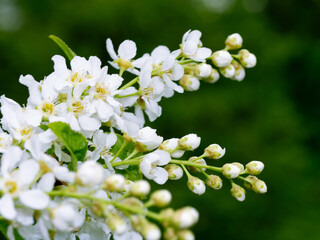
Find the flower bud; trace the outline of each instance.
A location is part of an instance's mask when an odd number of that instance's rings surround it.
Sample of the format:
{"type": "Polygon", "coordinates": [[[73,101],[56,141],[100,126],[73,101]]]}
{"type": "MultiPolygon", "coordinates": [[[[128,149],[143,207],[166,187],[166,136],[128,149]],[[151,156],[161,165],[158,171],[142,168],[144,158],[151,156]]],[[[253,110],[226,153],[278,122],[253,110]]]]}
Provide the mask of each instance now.
{"type": "Polygon", "coordinates": [[[219,72],[215,69],[213,68],[211,72],[211,73],[208,78],[204,78],[204,81],[210,83],[214,83],[219,80],[220,74],[219,76],[219,72]]]}
{"type": "Polygon", "coordinates": [[[104,180],[104,186],[108,191],[115,192],[120,192],[124,190],[125,185],[126,181],[122,174],[113,174],[109,176],[104,180]]]}
{"type": "Polygon", "coordinates": [[[221,73],[224,77],[229,78],[233,78],[235,74],[235,69],[233,65],[231,64],[225,67],[221,67],[220,70],[221,73]]]}
{"type": "Polygon", "coordinates": [[[248,175],[250,176],[248,176],[244,179],[248,180],[244,182],[244,185],[247,189],[252,190],[252,187],[253,183],[254,183],[259,180],[256,176],[248,175]]]}
{"type": "MultiPolygon", "coordinates": [[[[207,165],[206,161],[203,158],[199,159],[197,158],[199,157],[191,157],[189,160],[189,161],[194,163],[203,165],[207,165]],[[198,160],[193,160],[196,159],[198,160]]],[[[192,172],[197,173],[201,173],[201,170],[197,167],[191,166],[186,167],[192,172]]],[[[206,168],[202,168],[203,171],[206,171],[206,168]]]]}
{"type": "Polygon", "coordinates": [[[205,150],[205,153],[206,157],[207,157],[211,159],[217,159],[215,160],[219,159],[224,156],[226,150],[224,147],[223,149],[217,144],[213,144],[209,145],[205,150]]]}
{"type": "Polygon", "coordinates": [[[238,185],[234,183],[232,185],[231,191],[230,189],[232,195],[236,200],[241,201],[241,202],[245,200],[245,190],[241,187],[238,185]]]}
{"type": "Polygon", "coordinates": [[[252,186],[252,190],[257,193],[262,194],[266,193],[267,191],[267,187],[264,181],[260,180],[259,180],[255,182],[254,182],[252,186]]]}
{"type": "Polygon", "coordinates": [[[178,240],[195,240],[195,236],[194,235],[190,230],[185,229],[178,232],[178,240]]]}
{"type": "Polygon", "coordinates": [[[184,153],[184,151],[180,150],[174,150],[178,148],[178,138],[173,138],[164,141],[160,144],[159,149],[166,151],[170,153],[171,157],[178,158],[182,157],[182,156],[184,153]]]}
{"type": "Polygon", "coordinates": [[[141,180],[137,181],[130,186],[130,193],[134,196],[141,197],[145,197],[150,191],[150,183],[145,180],[141,180]]]}
{"type": "Polygon", "coordinates": [[[200,86],[200,82],[198,78],[192,75],[184,75],[180,80],[179,82],[180,84],[185,90],[190,91],[194,91],[198,90],[200,86]]]}
{"type": "Polygon", "coordinates": [[[244,168],[243,164],[236,162],[231,163],[236,166],[240,169],[240,173],[241,172],[245,169],[244,168]]]}
{"type": "Polygon", "coordinates": [[[246,166],[246,172],[253,175],[259,175],[262,171],[264,168],[264,164],[262,162],[258,161],[253,161],[249,162],[246,166]]]}
{"type": "Polygon", "coordinates": [[[163,139],[163,137],[159,136],[156,134],[156,130],[149,127],[145,127],[141,129],[140,128],[138,136],[136,139],[136,148],[141,152],[151,151],[152,150],[156,148],[162,143],[163,139]]]}
{"type": "Polygon", "coordinates": [[[212,61],[215,66],[220,67],[225,67],[229,65],[233,59],[229,52],[224,50],[219,50],[221,51],[214,52],[212,56],[212,61]]]}
{"type": "Polygon", "coordinates": [[[145,222],[143,225],[143,227],[141,233],[143,235],[144,239],[149,240],[156,240],[160,239],[161,235],[161,232],[157,225],[154,224],[149,222],[145,222]]]}
{"type": "Polygon", "coordinates": [[[228,48],[233,50],[236,49],[237,49],[242,47],[243,40],[239,33],[235,33],[230,35],[229,35],[226,40],[225,43],[227,47],[228,45],[228,48]]]}
{"type": "Polygon", "coordinates": [[[101,183],[104,177],[104,169],[101,165],[94,161],[85,161],[78,169],[76,175],[76,183],[82,186],[88,186],[86,187],[92,186],[101,183]]]}
{"type": "Polygon", "coordinates": [[[175,213],[173,209],[172,208],[168,208],[163,210],[160,212],[161,217],[163,220],[163,226],[166,227],[170,225],[171,224],[171,220],[173,217],[175,213]]]}
{"type": "Polygon", "coordinates": [[[128,197],[124,199],[123,200],[123,204],[133,207],[136,207],[141,208],[143,206],[143,202],[140,200],[134,197],[128,197]]]}
{"type": "Polygon", "coordinates": [[[151,196],[151,199],[153,202],[155,206],[159,207],[163,207],[167,205],[171,202],[172,197],[171,193],[167,190],[157,190],[159,191],[155,191],[151,196]]]}
{"type": "Polygon", "coordinates": [[[94,202],[91,207],[91,210],[96,216],[100,217],[104,217],[104,209],[101,203],[99,202],[94,202]]]}
{"type": "Polygon", "coordinates": [[[178,240],[178,236],[177,236],[175,228],[169,227],[170,228],[166,228],[164,234],[164,239],[167,240],[178,240]]]}
{"type": "Polygon", "coordinates": [[[195,134],[189,134],[185,136],[178,140],[178,143],[181,149],[188,151],[196,149],[200,144],[201,138],[199,137],[195,134]]]}
{"type": "Polygon", "coordinates": [[[183,169],[179,166],[175,164],[169,164],[165,166],[165,170],[167,171],[169,175],[168,174],[168,179],[173,180],[177,180],[181,178],[182,178],[183,174],[183,169]]]}
{"type": "Polygon", "coordinates": [[[201,78],[208,78],[210,75],[212,71],[212,66],[208,64],[204,63],[202,63],[198,65],[197,66],[195,70],[196,75],[201,78]]]}
{"type": "Polygon", "coordinates": [[[234,60],[233,59],[232,64],[235,69],[235,75],[231,78],[234,80],[238,81],[242,81],[244,79],[245,75],[245,71],[242,65],[238,62],[234,60]]]}
{"type": "Polygon", "coordinates": [[[237,166],[233,164],[224,164],[222,168],[222,172],[225,177],[230,179],[238,177],[241,171],[241,169],[237,166]]]}
{"type": "Polygon", "coordinates": [[[256,65],[257,61],[256,56],[248,51],[249,50],[243,49],[239,52],[240,61],[243,66],[247,68],[252,68],[256,65]]]}
{"type": "Polygon", "coordinates": [[[113,216],[109,216],[106,220],[106,223],[107,225],[113,233],[121,235],[122,234],[127,230],[127,226],[125,222],[120,216],[116,215],[111,215],[113,216]]]}
{"type": "Polygon", "coordinates": [[[221,189],[221,188],[223,184],[222,185],[222,180],[219,176],[215,175],[209,175],[209,176],[206,180],[206,184],[211,188],[216,190],[221,189]]]}
{"type": "Polygon", "coordinates": [[[198,220],[199,218],[199,214],[197,210],[195,208],[191,207],[185,207],[176,211],[173,216],[172,221],[175,226],[179,228],[188,228],[195,224],[198,220]]]}
{"type": "Polygon", "coordinates": [[[190,176],[192,177],[189,177],[187,184],[189,189],[196,194],[200,195],[204,193],[206,188],[205,189],[205,185],[202,180],[196,177],[190,176]]]}

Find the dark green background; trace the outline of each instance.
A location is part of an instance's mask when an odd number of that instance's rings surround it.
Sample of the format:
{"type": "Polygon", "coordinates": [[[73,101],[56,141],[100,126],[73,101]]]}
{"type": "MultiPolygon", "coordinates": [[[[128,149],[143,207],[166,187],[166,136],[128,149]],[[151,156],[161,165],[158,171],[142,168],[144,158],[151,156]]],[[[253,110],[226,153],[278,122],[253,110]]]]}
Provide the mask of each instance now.
{"type": "Polygon", "coordinates": [[[202,137],[201,149],[214,142],[227,148],[226,156],[219,163],[238,161],[244,164],[252,160],[262,160],[265,164],[265,169],[261,176],[268,184],[268,194],[259,196],[249,191],[245,203],[236,202],[229,194],[230,184],[226,181],[222,191],[208,191],[200,197],[188,192],[184,178],[178,182],[168,182],[165,186],[172,190],[174,199],[173,206],[193,205],[199,209],[201,220],[194,229],[198,239],[268,239],[281,240],[320,239],[319,170],[319,124],[320,26],[320,1],[260,0],[144,0],[112,0],[71,1],[0,0],[0,63],[1,93],[22,103],[26,103],[27,89],[18,83],[19,74],[31,74],[39,81],[53,70],[50,58],[55,54],[61,54],[59,49],[48,37],[51,33],[60,36],[81,56],[97,55],[106,65],[108,58],[105,47],[105,39],[110,36],[116,46],[125,39],[132,39],[137,43],[139,56],[162,44],[173,50],[177,48],[184,32],[190,29],[199,29],[203,34],[202,38],[204,45],[214,50],[222,49],[226,36],[237,31],[244,37],[244,46],[256,54],[258,61],[257,68],[248,70],[246,79],[240,83],[223,78],[213,85],[202,83],[199,91],[178,95],[162,101],[163,111],[162,117],[150,125],[166,138],[179,137],[189,133],[196,133],[202,137]],[[223,4],[228,4],[223,8],[208,7],[223,4]]]}

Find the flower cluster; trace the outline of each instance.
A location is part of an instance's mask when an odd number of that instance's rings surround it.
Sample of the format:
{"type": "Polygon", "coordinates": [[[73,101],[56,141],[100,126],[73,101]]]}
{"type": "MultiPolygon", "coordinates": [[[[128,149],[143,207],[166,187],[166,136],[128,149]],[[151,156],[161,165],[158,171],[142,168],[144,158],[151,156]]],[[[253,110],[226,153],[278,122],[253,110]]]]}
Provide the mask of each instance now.
{"type": "Polygon", "coordinates": [[[218,175],[208,174],[209,171],[220,173],[231,182],[231,195],[241,202],[245,197],[245,190],[235,183],[234,179],[242,180],[247,188],[259,193],[265,193],[267,188],[264,182],[256,177],[263,169],[264,165],[258,161],[253,161],[244,166],[239,163],[227,163],[221,168],[209,165],[206,161],[217,160],[224,156],[225,150],[217,144],[212,144],[206,148],[201,156],[195,156],[185,160],[181,159],[186,151],[190,152],[199,147],[201,138],[194,134],[189,134],[181,138],[164,139],[156,134],[156,130],[144,125],[146,115],[152,122],[161,115],[160,99],[172,97],[176,92],[193,91],[198,90],[201,82],[215,83],[219,78],[219,72],[227,78],[239,81],[243,80],[246,68],[254,67],[256,63],[255,55],[244,49],[235,54],[230,54],[229,50],[241,49],[242,39],[239,34],[232,34],[226,40],[224,49],[214,52],[202,46],[200,30],[193,30],[184,34],[180,48],[173,51],[164,46],[157,47],[150,53],[136,59],[136,44],[130,40],[123,41],[116,52],[111,40],[107,39],[106,44],[107,50],[112,59],[109,64],[119,70],[119,74],[109,74],[107,66],[101,66],[101,61],[96,57],[85,58],[77,56],[61,39],[52,36],[69,58],[70,69],[64,57],[57,55],[53,57],[54,71],[38,83],[31,75],[20,76],[19,82],[29,89],[29,99],[24,107],[2,95],[0,99],[2,115],[0,133],[0,150],[1,154],[0,177],[0,221],[7,226],[4,235],[12,240],[18,235],[26,239],[110,239],[143,239],[153,240],[160,239],[162,234],[165,239],[194,239],[194,234],[189,230],[197,221],[200,215],[193,207],[186,207],[176,210],[169,207],[172,196],[170,192],[164,189],[153,192],[149,197],[150,185],[143,177],[162,185],[169,180],[178,180],[186,173],[188,180],[187,184],[190,190],[197,194],[204,194],[206,186],[219,190],[222,186],[222,180],[218,175]],[[122,77],[125,70],[133,74],[132,80],[126,81],[122,77]],[[190,173],[205,175],[205,181],[190,173]],[[149,208],[163,208],[157,212],[149,208]]]}

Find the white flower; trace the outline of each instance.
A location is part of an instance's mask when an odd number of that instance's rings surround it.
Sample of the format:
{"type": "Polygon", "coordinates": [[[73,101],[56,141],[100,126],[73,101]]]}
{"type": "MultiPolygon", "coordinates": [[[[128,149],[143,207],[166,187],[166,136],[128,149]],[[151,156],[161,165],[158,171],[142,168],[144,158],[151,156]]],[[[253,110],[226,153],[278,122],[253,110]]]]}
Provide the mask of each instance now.
{"type": "MultiPolygon", "coordinates": [[[[0,153],[4,153],[8,147],[12,144],[12,136],[6,133],[5,132],[0,132],[0,153]]],[[[1,131],[1,128],[0,130],[1,131]]]]}
{"type": "Polygon", "coordinates": [[[117,141],[117,137],[115,133],[111,132],[110,134],[106,133],[105,134],[102,130],[98,130],[93,134],[92,141],[92,146],[96,148],[94,149],[90,155],[90,159],[94,161],[96,161],[100,158],[104,159],[106,161],[111,160],[109,159],[113,157],[111,151],[110,151],[112,147],[117,141]]]}
{"type": "Polygon", "coordinates": [[[196,177],[189,177],[187,184],[189,189],[196,194],[201,195],[205,192],[206,188],[205,185],[202,180],[196,177]]]}
{"type": "Polygon", "coordinates": [[[201,139],[200,137],[199,137],[195,134],[189,134],[178,140],[178,141],[180,148],[187,151],[191,151],[199,147],[201,139]]]}
{"type": "Polygon", "coordinates": [[[212,56],[212,60],[213,64],[217,66],[218,67],[225,67],[229,65],[233,59],[229,52],[228,52],[224,50],[219,50],[221,51],[214,52],[212,56]]]}
{"type": "Polygon", "coordinates": [[[233,59],[232,64],[235,69],[235,73],[233,77],[231,79],[238,81],[242,81],[244,79],[245,75],[245,71],[242,65],[238,62],[234,60],[233,59]]]}
{"type": "Polygon", "coordinates": [[[149,127],[145,127],[141,129],[140,128],[137,138],[135,139],[136,143],[136,147],[142,152],[154,150],[156,148],[162,143],[163,139],[163,137],[159,136],[156,134],[156,130],[149,127]]]}
{"type": "Polygon", "coordinates": [[[219,80],[220,74],[219,76],[219,72],[215,69],[213,68],[209,77],[204,79],[204,81],[210,83],[214,83],[219,80]]]}
{"type": "Polygon", "coordinates": [[[84,220],[83,216],[77,211],[75,206],[69,203],[62,203],[62,204],[52,209],[50,214],[52,223],[57,230],[64,232],[69,232],[76,228],[80,227],[83,224],[84,220]]]}
{"type": "Polygon", "coordinates": [[[194,91],[198,90],[200,86],[200,82],[198,78],[192,75],[184,75],[179,82],[182,87],[186,90],[189,91],[194,91]]]}
{"type": "Polygon", "coordinates": [[[86,186],[93,186],[97,184],[101,183],[104,177],[104,168],[99,164],[94,161],[85,161],[78,169],[76,175],[76,182],[81,185],[86,186]]]}
{"type": "Polygon", "coordinates": [[[247,68],[252,68],[256,65],[257,61],[256,56],[248,51],[249,50],[243,49],[239,52],[240,61],[243,66],[247,68]]]}
{"type": "Polygon", "coordinates": [[[206,58],[207,58],[211,55],[212,51],[208,48],[202,47],[202,44],[200,40],[201,36],[201,32],[197,30],[192,30],[194,31],[189,30],[189,31],[185,33],[182,40],[181,49],[182,55],[189,58],[193,59],[195,61],[201,62],[205,62],[206,58]]]}
{"type": "Polygon", "coordinates": [[[225,77],[228,78],[232,78],[230,79],[234,78],[234,77],[236,73],[236,71],[233,65],[231,64],[225,67],[221,67],[220,70],[221,74],[225,77]]]}
{"type": "Polygon", "coordinates": [[[224,166],[223,164],[222,171],[223,175],[227,178],[232,179],[238,177],[241,171],[241,169],[237,166],[233,164],[225,164],[224,166]]]}
{"type": "Polygon", "coordinates": [[[141,180],[134,182],[130,187],[130,193],[135,196],[142,197],[146,196],[150,191],[150,183],[145,180],[141,180]]]}
{"type": "Polygon", "coordinates": [[[222,149],[220,145],[216,144],[212,144],[208,146],[205,150],[206,157],[210,158],[211,159],[219,159],[223,157],[225,153],[226,149],[222,149]]]}
{"type": "Polygon", "coordinates": [[[119,46],[118,50],[118,54],[116,53],[114,49],[113,44],[110,38],[108,38],[106,42],[107,50],[109,54],[114,61],[113,62],[109,62],[114,68],[119,69],[127,70],[132,73],[135,74],[139,74],[139,72],[135,69],[134,68],[135,64],[132,60],[136,55],[137,48],[135,42],[128,40],[123,41],[119,46]]]}
{"type": "Polygon", "coordinates": [[[173,218],[173,222],[177,227],[182,228],[188,228],[195,224],[198,220],[199,218],[199,214],[197,210],[195,208],[191,207],[185,207],[180,209],[175,212],[173,218]]]}
{"type": "Polygon", "coordinates": [[[212,66],[208,64],[204,63],[197,65],[196,69],[196,73],[198,77],[204,78],[208,78],[210,75],[212,71],[212,66]]]}
{"type": "Polygon", "coordinates": [[[165,190],[160,190],[156,191],[151,195],[151,199],[153,202],[155,206],[159,207],[163,207],[167,205],[171,202],[172,196],[170,192],[168,190],[164,189],[165,190]]]}
{"type": "Polygon", "coordinates": [[[264,168],[264,164],[260,161],[253,161],[249,162],[246,166],[246,172],[253,175],[257,175],[261,173],[264,168]]]}
{"type": "Polygon", "coordinates": [[[176,158],[180,158],[186,152],[182,150],[179,150],[178,138],[173,138],[171,139],[170,139],[163,141],[159,147],[159,149],[164,150],[170,153],[171,157],[176,158]]]}
{"type": "Polygon", "coordinates": [[[236,33],[229,35],[226,40],[225,43],[228,47],[230,49],[237,49],[242,47],[243,40],[240,34],[236,33]]]}
{"type": "Polygon", "coordinates": [[[144,157],[140,164],[140,168],[145,177],[154,181],[159,184],[164,184],[168,179],[168,172],[163,168],[157,166],[162,166],[168,164],[171,159],[169,153],[165,151],[161,150],[157,150],[155,151],[144,156],[144,157]]]}

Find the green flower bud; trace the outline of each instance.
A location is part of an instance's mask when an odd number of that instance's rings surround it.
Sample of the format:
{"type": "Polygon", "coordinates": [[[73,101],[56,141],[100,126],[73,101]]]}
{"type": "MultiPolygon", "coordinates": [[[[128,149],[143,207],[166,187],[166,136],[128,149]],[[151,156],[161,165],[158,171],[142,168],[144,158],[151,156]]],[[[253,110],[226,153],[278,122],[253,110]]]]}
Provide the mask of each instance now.
{"type": "Polygon", "coordinates": [[[181,178],[182,178],[183,174],[183,169],[179,166],[175,164],[169,164],[165,166],[165,169],[168,173],[169,174],[168,179],[173,180],[177,180],[181,178]]]}
{"type": "Polygon", "coordinates": [[[244,169],[244,168],[243,164],[236,162],[231,163],[236,166],[240,169],[241,173],[244,169]]]}
{"type": "Polygon", "coordinates": [[[189,230],[187,229],[185,229],[178,232],[178,240],[194,240],[195,238],[194,234],[189,230]]]}
{"type": "Polygon", "coordinates": [[[178,235],[177,237],[176,230],[174,228],[170,227],[168,228],[166,228],[164,232],[164,239],[167,240],[178,240],[178,235]]]}
{"type": "Polygon", "coordinates": [[[158,190],[154,192],[151,196],[151,200],[152,200],[155,206],[159,207],[163,207],[167,205],[171,202],[172,197],[170,192],[169,191],[164,189],[165,190],[158,190]]]}
{"type": "Polygon", "coordinates": [[[223,185],[222,180],[219,176],[215,175],[208,175],[210,176],[206,179],[206,183],[210,188],[218,190],[219,189],[221,189],[222,185],[223,185]]]}
{"type": "Polygon", "coordinates": [[[204,81],[210,83],[214,83],[219,80],[220,76],[218,71],[217,70],[213,68],[209,77],[208,78],[204,78],[204,81]]]}
{"type": "Polygon", "coordinates": [[[124,190],[125,184],[125,178],[120,174],[113,174],[109,176],[104,180],[104,185],[102,186],[108,190],[108,191],[115,192],[120,192],[124,190]]]}
{"type": "Polygon", "coordinates": [[[215,160],[219,159],[224,156],[226,150],[225,148],[223,149],[217,144],[212,144],[210,145],[206,148],[204,152],[205,152],[206,157],[207,157],[211,159],[217,159],[215,160]]]}
{"type": "Polygon", "coordinates": [[[235,69],[235,74],[231,79],[238,81],[242,81],[244,79],[245,75],[245,71],[242,65],[238,62],[234,60],[233,60],[231,64],[232,64],[235,69]]]}
{"type": "Polygon", "coordinates": [[[201,195],[205,192],[205,185],[202,180],[196,177],[190,176],[192,177],[189,177],[187,184],[189,189],[196,194],[201,195]]]}
{"type": "Polygon", "coordinates": [[[106,223],[107,225],[113,233],[121,235],[122,234],[126,231],[127,227],[127,226],[125,222],[120,216],[116,215],[111,215],[113,216],[109,216],[106,220],[106,223]]]}
{"type": "Polygon", "coordinates": [[[230,35],[229,35],[226,40],[225,43],[228,48],[234,50],[234,49],[238,49],[242,47],[243,40],[241,36],[239,35],[241,34],[235,33],[230,35]]]}
{"type": "Polygon", "coordinates": [[[267,187],[264,181],[260,180],[259,180],[255,182],[254,182],[252,186],[252,190],[257,193],[259,194],[263,194],[267,192],[267,187]]]}
{"type": "Polygon", "coordinates": [[[259,175],[262,171],[264,168],[264,164],[262,162],[258,161],[253,161],[249,162],[246,166],[246,172],[253,175],[259,175]]]}
{"type": "Polygon", "coordinates": [[[236,200],[241,201],[241,202],[245,200],[245,190],[241,187],[238,185],[234,183],[232,185],[231,191],[230,189],[231,194],[236,200]]]}
{"type": "Polygon", "coordinates": [[[248,179],[246,180],[250,181],[250,183],[245,181],[244,184],[247,189],[252,190],[252,184],[257,181],[260,180],[256,177],[251,175],[248,176],[244,179],[248,179]]]}
{"type": "Polygon", "coordinates": [[[247,68],[252,68],[256,65],[257,61],[256,56],[248,51],[249,50],[243,49],[239,52],[240,61],[243,66],[247,68]]]}
{"type": "Polygon", "coordinates": [[[140,180],[138,181],[137,181],[130,186],[130,192],[133,196],[140,197],[144,197],[149,194],[150,190],[150,183],[145,180],[140,180]]]}
{"type": "Polygon", "coordinates": [[[232,179],[238,177],[241,171],[241,170],[237,165],[231,164],[225,164],[224,166],[223,164],[222,171],[223,175],[227,178],[232,179]]]}
{"type": "Polygon", "coordinates": [[[221,74],[225,77],[228,78],[232,78],[234,77],[236,72],[234,66],[231,64],[225,67],[221,67],[220,70],[221,74]]]}
{"type": "MultiPolygon", "coordinates": [[[[199,159],[196,158],[199,158],[197,157],[192,157],[188,160],[194,163],[203,165],[207,165],[206,161],[203,158],[199,159]],[[198,159],[197,160],[193,160],[196,159],[198,159]]],[[[201,173],[200,169],[197,167],[191,166],[186,167],[192,172],[197,173],[201,173]]],[[[206,171],[206,168],[202,168],[203,171],[206,171]]]]}

